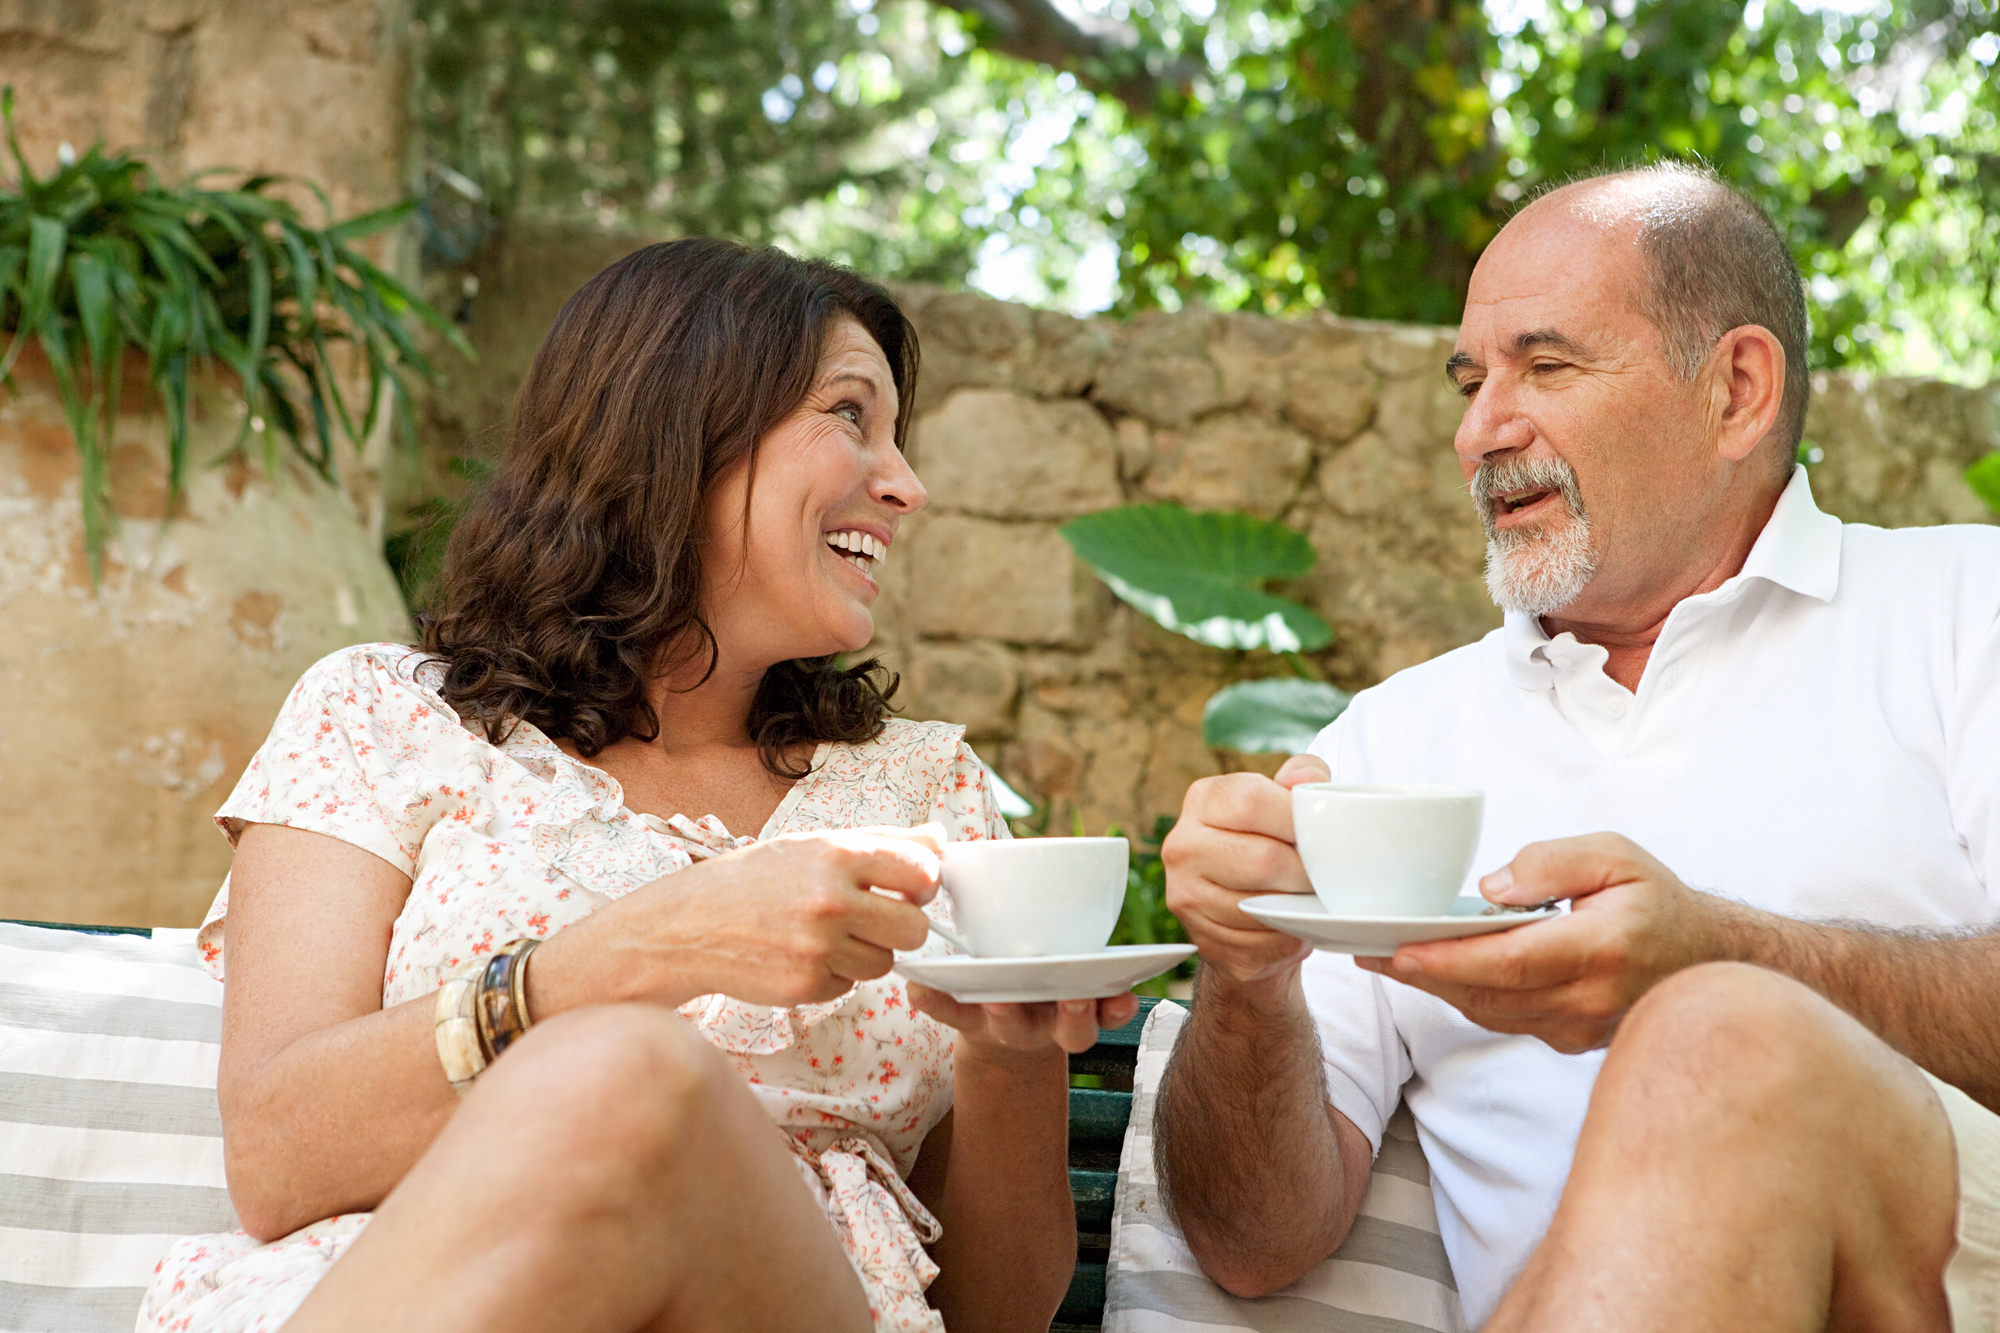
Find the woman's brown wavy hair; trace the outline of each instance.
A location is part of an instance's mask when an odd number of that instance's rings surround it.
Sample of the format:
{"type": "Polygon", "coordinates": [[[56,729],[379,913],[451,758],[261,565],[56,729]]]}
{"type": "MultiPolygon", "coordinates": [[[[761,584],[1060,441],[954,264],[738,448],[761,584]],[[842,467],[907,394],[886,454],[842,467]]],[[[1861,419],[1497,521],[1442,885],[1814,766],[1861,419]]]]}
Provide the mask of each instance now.
{"type": "MultiPolygon", "coordinates": [[[[689,239],[648,246],[606,268],[569,299],[545,338],[518,395],[508,447],[490,483],[460,521],[449,541],[431,613],[422,620],[422,649],[445,663],[442,697],[498,745],[522,719],[590,758],[624,737],[655,739],[661,723],[646,697],[647,684],[669,665],[716,657],[716,644],[700,608],[705,499],[721,473],[756,453],[758,442],[807,396],[829,327],[843,314],[855,318],[882,347],[897,389],[896,444],[905,442],[920,355],[915,332],[895,301],[880,287],[839,266],[713,239],[689,239]]],[[[768,671],[753,704],[748,727],[767,769],[783,777],[803,776],[787,751],[805,741],[867,741],[881,732],[897,680],[874,660],[846,669],[828,658],[781,663],[768,671]]]]}

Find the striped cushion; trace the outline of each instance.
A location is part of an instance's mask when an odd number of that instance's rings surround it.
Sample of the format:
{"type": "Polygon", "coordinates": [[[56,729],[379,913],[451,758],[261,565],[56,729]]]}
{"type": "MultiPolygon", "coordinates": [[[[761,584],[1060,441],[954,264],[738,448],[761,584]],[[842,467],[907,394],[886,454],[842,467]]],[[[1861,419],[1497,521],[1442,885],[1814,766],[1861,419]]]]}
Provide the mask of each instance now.
{"type": "Polygon", "coordinates": [[[0,1331],[7,1333],[129,1333],[154,1267],[177,1236],[233,1230],[238,1225],[227,1196],[215,1087],[223,988],[200,968],[192,931],[156,930],[152,936],[88,934],[0,923],[0,1331]]]}
{"type": "Polygon", "coordinates": [[[1233,1297],[1203,1275],[1177,1228],[1161,1207],[1153,1160],[1153,1114],[1160,1079],[1187,1010],[1166,1002],[1154,1008],[1142,1035],[1135,1074],[1132,1116],[1122,1150],[1108,1266],[1105,1333],[1191,1333],[1196,1330],[1248,1330],[1257,1333],[1465,1333],[1453,1275],[1438,1232],[1428,1170],[1407,1109],[1400,1109],[1389,1123],[1355,1227],[1340,1250],[1283,1291],[1255,1299],[1233,1297]]]}

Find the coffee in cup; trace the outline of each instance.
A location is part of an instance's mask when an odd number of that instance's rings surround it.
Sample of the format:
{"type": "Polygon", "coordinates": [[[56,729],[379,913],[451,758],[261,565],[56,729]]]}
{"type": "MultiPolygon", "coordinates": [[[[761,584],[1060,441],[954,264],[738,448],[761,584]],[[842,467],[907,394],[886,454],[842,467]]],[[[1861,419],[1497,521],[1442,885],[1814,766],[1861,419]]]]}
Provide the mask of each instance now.
{"type": "Polygon", "coordinates": [[[1039,838],[975,840],[945,844],[942,856],[942,892],[948,897],[956,930],[977,957],[1031,957],[1096,953],[1104,949],[1117,922],[1125,894],[1130,847],[1123,837],[1043,837],[1039,838]]]}
{"type": "Polygon", "coordinates": [[[1474,788],[1431,786],[1305,783],[1292,788],[1295,841],[1313,890],[1330,915],[1345,917],[1433,917],[1445,915],[1460,892],[1476,852],[1483,813],[1483,791],[1474,788]]]}

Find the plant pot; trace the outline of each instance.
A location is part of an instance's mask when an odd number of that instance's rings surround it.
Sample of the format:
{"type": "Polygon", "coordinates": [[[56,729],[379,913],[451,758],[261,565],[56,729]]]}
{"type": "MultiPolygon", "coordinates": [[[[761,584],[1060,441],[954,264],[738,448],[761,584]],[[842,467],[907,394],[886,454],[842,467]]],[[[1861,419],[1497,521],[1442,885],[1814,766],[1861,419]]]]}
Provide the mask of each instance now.
{"type": "Polygon", "coordinates": [[[398,588],[345,493],[284,451],[273,475],[226,452],[242,416],[233,381],[209,380],[194,388],[187,488],[168,522],[165,432],[157,409],[140,401],[145,366],[133,355],[125,366],[127,397],[110,433],[110,475],[121,531],[106,545],[101,586],[93,590],[84,548],[77,457],[45,364],[31,351],[14,370],[15,393],[0,389],[0,918],[143,925],[197,925],[229,867],[230,849],[210,820],[260,744],[294,681],[316,659],[350,643],[408,638],[411,628],[398,588]]]}

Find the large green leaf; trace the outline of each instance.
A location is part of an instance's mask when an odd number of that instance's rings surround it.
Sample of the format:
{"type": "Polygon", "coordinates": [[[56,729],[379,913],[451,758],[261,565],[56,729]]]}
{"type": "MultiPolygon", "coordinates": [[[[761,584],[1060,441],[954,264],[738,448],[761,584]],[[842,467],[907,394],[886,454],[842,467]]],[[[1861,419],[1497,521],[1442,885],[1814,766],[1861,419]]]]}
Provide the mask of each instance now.
{"type": "Polygon", "coordinates": [[[1342,713],[1351,698],[1347,693],[1322,682],[1298,678],[1275,678],[1234,683],[1212,695],[1203,709],[1203,742],[1211,747],[1249,753],[1299,753],[1305,750],[1320,731],[1342,713]]]}
{"type": "Polygon", "coordinates": [[[1166,628],[1217,648],[1265,648],[1275,652],[1311,651],[1326,645],[1332,637],[1329,625],[1306,606],[1263,590],[1265,582],[1297,578],[1310,570],[1316,558],[1309,541],[1289,528],[1234,511],[1192,512],[1174,504],[1151,504],[1106,510],[1073,519],[1059,530],[1075,552],[1100,575],[1116,594],[1166,628]]]}
{"type": "Polygon", "coordinates": [[[2000,513],[2000,452],[1992,452],[1978,459],[1967,471],[1966,478],[1974,491],[1995,513],[2000,513]]]}

